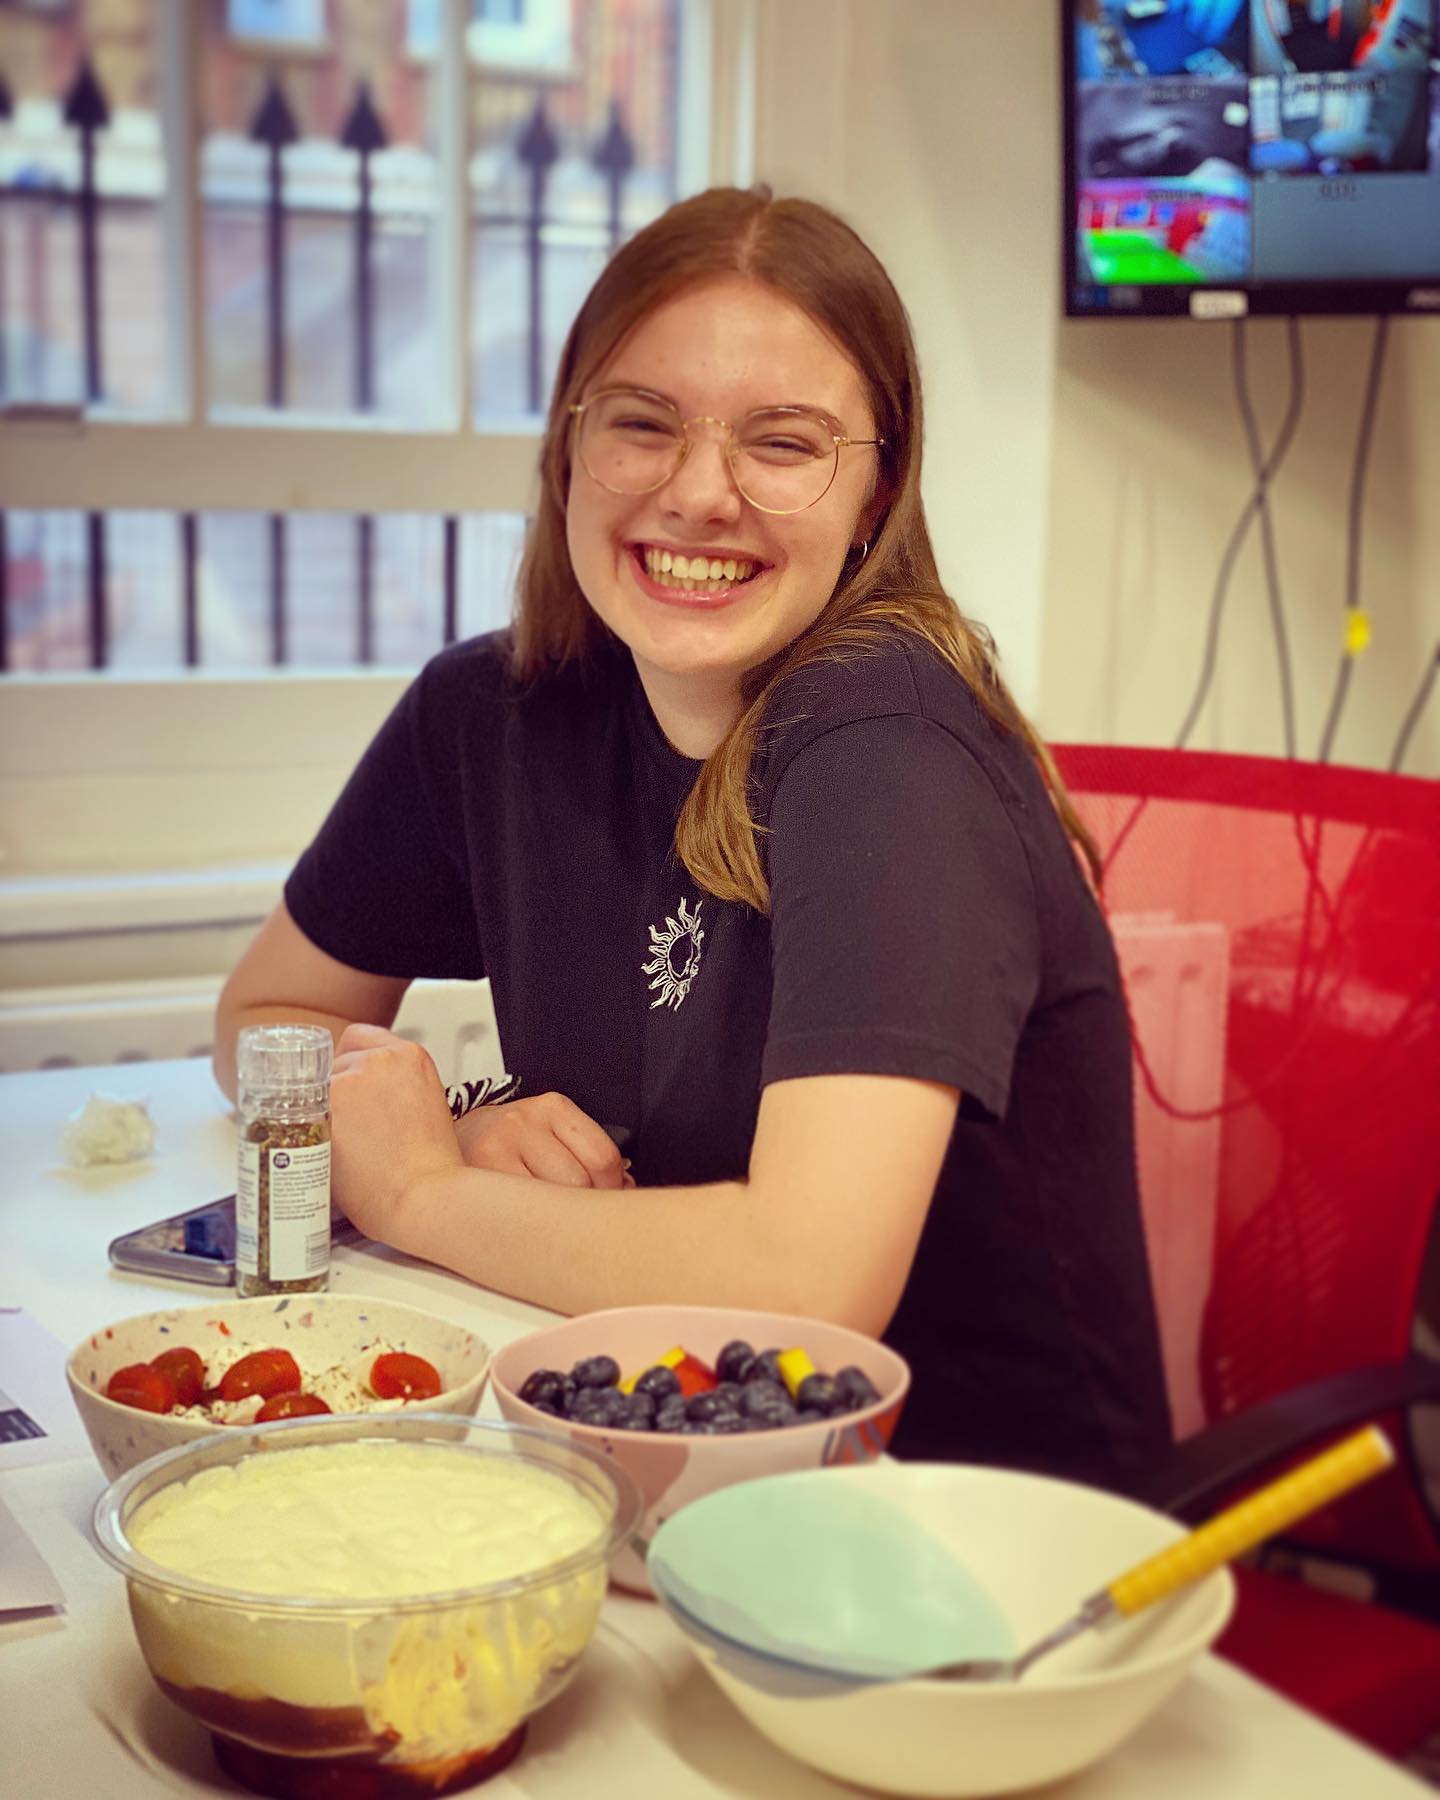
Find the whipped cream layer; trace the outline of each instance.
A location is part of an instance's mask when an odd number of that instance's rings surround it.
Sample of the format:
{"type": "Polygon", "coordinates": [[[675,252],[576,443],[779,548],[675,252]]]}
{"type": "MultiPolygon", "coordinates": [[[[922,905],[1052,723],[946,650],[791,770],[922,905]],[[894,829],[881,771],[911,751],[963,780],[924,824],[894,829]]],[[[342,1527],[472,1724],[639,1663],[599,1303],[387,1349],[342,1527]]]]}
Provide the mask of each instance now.
{"type": "Polygon", "coordinates": [[[556,1690],[592,1633],[606,1587],[606,1564],[508,1598],[393,1614],[380,1596],[406,1600],[523,1575],[598,1543],[608,1524],[596,1505],[558,1476],[519,1461],[437,1444],[336,1444],[268,1452],[198,1474],[153,1496],[128,1523],[128,1537],[142,1555],[181,1574],[253,1595],[340,1601],[377,1597],[377,1606],[346,1616],[312,1617],[171,1595],[132,1582],[130,1596],[137,1634],[153,1673],[178,1689],[215,1689],[241,1701],[277,1700],[318,1713],[362,1708],[367,1727],[398,1762],[445,1756],[499,1741],[556,1690]]]}

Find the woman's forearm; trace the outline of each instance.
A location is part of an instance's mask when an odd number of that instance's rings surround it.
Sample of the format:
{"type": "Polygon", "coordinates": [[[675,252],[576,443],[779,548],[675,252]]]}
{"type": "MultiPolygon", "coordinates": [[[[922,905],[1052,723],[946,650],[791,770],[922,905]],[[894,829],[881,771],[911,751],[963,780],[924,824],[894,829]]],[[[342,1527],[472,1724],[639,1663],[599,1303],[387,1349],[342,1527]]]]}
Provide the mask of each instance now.
{"type": "Polygon", "coordinates": [[[566,1314],[634,1304],[660,1303],[726,1305],[829,1317],[867,1331],[882,1330],[885,1320],[827,1282],[826,1265],[792,1228],[786,1209],[765,1204],[750,1183],[735,1181],[702,1186],[629,1190],[572,1189],[524,1177],[462,1167],[430,1177],[408,1194],[387,1235],[397,1249],[461,1273],[478,1284],[566,1314]]]}

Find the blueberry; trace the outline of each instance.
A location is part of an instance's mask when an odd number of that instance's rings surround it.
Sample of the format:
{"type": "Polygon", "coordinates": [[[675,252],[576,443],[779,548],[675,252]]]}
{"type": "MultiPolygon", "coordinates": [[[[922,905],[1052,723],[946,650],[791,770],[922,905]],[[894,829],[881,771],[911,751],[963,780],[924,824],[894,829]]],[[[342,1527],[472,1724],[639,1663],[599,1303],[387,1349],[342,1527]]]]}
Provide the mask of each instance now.
{"type": "Polygon", "coordinates": [[[644,1371],[635,1384],[635,1391],[651,1395],[659,1402],[664,1396],[679,1394],[681,1390],[680,1381],[674,1370],[664,1365],[656,1365],[644,1371]]]}
{"type": "Polygon", "coordinates": [[[612,1388],[583,1388],[577,1394],[569,1415],[572,1422],[602,1428],[614,1425],[625,1408],[627,1398],[612,1388]]]}
{"type": "Polygon", "coordinates": [[[783,1380],[779,1367],[779,1358],[782,1352],[777,1348],[770,1348],[759,1354],[747,1371],[744,1379],[747,1384],[762,1379],[774,1382],[783,1386],[783,1380]]]}
{"type": "Polygon", "coordinates": [[[531,1405],[543,1404],[552,1410],[558,1411],[564,1394],[565,1378],[560,1372],[548,1369],[540,1369],[531,1374],[525,1381],[519,1391],[519,1399],[531,1405]]]}
{"type": "Polygon", "coordinates": [[[719,1435],[713,1420],[688,1419],[679,1428],[681,1435],[719,1435]]]}
{"type": "Polygon", "coordinates": [[[656,1410],[651,1396],[632,1392],[628,1395],[621,1395],[617,1402],[613,1403],[614,1421],[621,1429],[647,1431],[652,1428],[656,1410]]]}
{"type": "Polygon", "coordinates": [[[849,1365],[839,1371],[835,1378],[836,1384],[846,1402],[845,1410],[858,1410],[874,1403],[880,1399],[880,1395],[867,1375],[855,1365],[849,1365]]]}
{"type": "Polygon", "coordinates": [[[797,1389],[795,1398],[800,1409],[813,1409],[827,1416],[845,1408],[847,1403],[834,1377],[816,1372],[806,1376],[797,1389]]]}
{"type": "Polygon", "coordinates": [[[721,1381],[713,1391],[726,1405],[735,1410],[741,1410],[745,1390],[739,1381],[721,1381]]]}
{"type": "Polygon", "coordinates": [[[735,1434],[746,1430],[746,1420],[734,1409],[725,1409],[715,1413],[708,1422],[712,1431],[717,1434],[735,1434]]]}
{"type": "Polygon", "coordinates": [[[530,1403],[534,1409],[550,1416],[560,1417],[558,1407],[546,1401],[534,1401],[530,1403]]]}
{"type": "Polygon", "coordinates": [[[692,1395],[686,1402],[686,1416],[692,1420],[710,1420],[719,1412],[736,1410],[711,1390],[692,1395]]]}
{"type": "Polygon", "coordinates": [[[794,1406],[787,1400],[782,1400],[761,1408],[748,1410],[748,1416],[756,1429],[777,1429],[797,1423],[798,1414],[794,1406]]]}
{"type": "Polygon", "coordinates": [[[571,1372],[578,1387],[597,1389],[616,1386],[620,1378],[619,1364],[611,1357],[606,1355],[597,1355],[575,1362],[571,1372]]]}
{"type": "Polygon", "coordinates": [[[664,1432],[679,1431],[683,1426],[687,1417],[685,1402],[678,1393],[668,1397],[657,1410],[654,1422],[654,1429],[664,1432]]]}
{"type": "Polygon", "coordinates": [[[733,1340],[725,1345],[720,1351],[715,1364],[716,1373],[721,1382],[743,1382],[750,1366],[754,1362],[755,1354],[751,1346],[743,1340],[733,1340]]]}
{"type": "Polygon", "coordinates": [[[789,1402],[789,1397],[782,1383],[761,1379],[745,1384],[742,1408],[747,1414],[764,1410],[775,1405],[789,1402]]]}
{"type": "Polygon", "coordinates": [[[798,1410],[795,1421],[798,1424],[807,1424],[825,1419],[827,1415],[812,1407],[805,1407],[798,1410]]]}

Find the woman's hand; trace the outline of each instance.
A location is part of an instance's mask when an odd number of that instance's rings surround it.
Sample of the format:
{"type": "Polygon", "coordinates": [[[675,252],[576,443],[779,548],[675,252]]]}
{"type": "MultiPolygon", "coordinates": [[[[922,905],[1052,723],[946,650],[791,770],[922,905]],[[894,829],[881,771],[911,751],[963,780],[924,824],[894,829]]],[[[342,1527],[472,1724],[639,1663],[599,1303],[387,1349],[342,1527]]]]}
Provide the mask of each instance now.
{"type": "Polygon", "coordinates": [[[465,1166],[442,1084],[432,1059],[423,1048],[376,1025],[351,1024],[338,1040],[331,1087],[332,1139],[332,1181],[335,1198],[351,1221],[370,1237],[403,1248],[403,1216],[417,1189],[430,1177],[452,1173],[465,1166]]]}
{"type": "Polygon", "coordinates": [[[563,1094],[555,1092],[475,1109],[460,1120],[454,1129],[464,1161],[472,1167],[530,1176],[566,1186],[616,1189],[634,1186],[618,1150],[604,1130],[563,1094]]]}

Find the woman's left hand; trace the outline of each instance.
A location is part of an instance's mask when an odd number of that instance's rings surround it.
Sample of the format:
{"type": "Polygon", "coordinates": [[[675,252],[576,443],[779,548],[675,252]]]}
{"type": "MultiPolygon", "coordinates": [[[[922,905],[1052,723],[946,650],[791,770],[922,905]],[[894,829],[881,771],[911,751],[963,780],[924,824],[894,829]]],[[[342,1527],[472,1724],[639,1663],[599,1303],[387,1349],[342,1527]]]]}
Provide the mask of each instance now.
{"type": "Polygon", "coordinates": [[[404,1205],[421,1183],[434,1176],[465,1168],[442,1082],[431,1058],[423,1048],[375,1025],[351,1024],[337,1042],[331,1089],[332,1135],[332,1182],[335,1199],[353,1223],[369,1237],[402,1247],[404,1205]]]}

